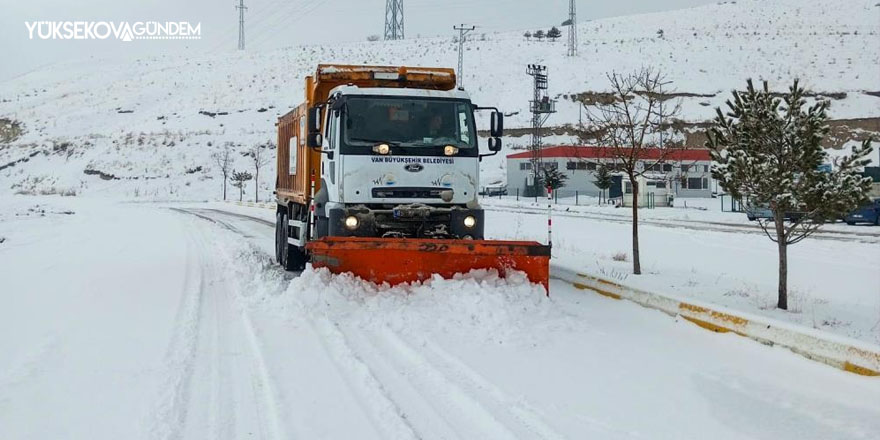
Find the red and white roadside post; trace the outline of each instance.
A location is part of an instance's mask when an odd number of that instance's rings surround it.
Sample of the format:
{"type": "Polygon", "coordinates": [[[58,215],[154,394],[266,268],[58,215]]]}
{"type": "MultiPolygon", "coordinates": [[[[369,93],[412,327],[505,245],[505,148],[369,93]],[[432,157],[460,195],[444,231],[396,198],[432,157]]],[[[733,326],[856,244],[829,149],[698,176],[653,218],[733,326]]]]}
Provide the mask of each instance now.
{"type": "Polygon", "coordinates": [[[549,186],[547,187],[548,209],[547,213],[548,215],[547,219],[548,235],[548,246],[552,248],[552,205],[553,189],[549,186]]]}
{"type": "Polygon", "coordinates": [[[315,238],[315,193],[316,177],[314,171],[312,171],[310,181],[310,193],[309,214],[309,218],[308,222],[309,226],[309,234],[310,238],[315,238]]]}

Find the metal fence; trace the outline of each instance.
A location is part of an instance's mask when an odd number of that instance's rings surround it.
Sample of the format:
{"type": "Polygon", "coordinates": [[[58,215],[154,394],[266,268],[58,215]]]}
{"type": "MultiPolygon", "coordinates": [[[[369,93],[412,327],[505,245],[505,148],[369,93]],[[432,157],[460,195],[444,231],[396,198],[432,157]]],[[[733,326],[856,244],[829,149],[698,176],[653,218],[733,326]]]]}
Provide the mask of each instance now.
{"type": "MultiPolygon", "coordinates": [[[[593,206],[611,204],[615,204],[619,205],[621,202],[620,198],[616,198],[612,199],[607,197],[607,191],[604,195],[599,191],[585,191],[561,189],[553,192],[553,196],[550,200],[556,205],[587,206],[593,206]]],[[[527,197],[521,189],[517,188],[505,194],[497,193],[490,195],[484,195],[483,198],[494,198],[504,200],[508,200],[542,202],[546,202],[548,199],[545,193],[541,195],[530,195],[527,197]]]]}

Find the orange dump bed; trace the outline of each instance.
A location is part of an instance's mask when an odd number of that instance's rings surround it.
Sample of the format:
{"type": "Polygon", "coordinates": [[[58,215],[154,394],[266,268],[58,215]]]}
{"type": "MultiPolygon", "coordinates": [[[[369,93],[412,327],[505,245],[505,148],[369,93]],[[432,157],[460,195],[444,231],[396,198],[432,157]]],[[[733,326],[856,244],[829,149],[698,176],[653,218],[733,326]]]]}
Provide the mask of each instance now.
{"type": "Polygon", "coordinates": [[[428,280],[435,273],[445,278],[450,278],[457,273],[466,273],[473,269],[497,269],[502,276],[509,270],[523,271],[532,283],[541,283],[549,293],[549,270],[550,248],[537,242],[483,240],[415,239],[343,237],[326,237],[307,244],[313,267],[326,267],[333,273],[351,273],[363,279],[377,283],[387,282],[392,285],[408,282],[428,280]]]}

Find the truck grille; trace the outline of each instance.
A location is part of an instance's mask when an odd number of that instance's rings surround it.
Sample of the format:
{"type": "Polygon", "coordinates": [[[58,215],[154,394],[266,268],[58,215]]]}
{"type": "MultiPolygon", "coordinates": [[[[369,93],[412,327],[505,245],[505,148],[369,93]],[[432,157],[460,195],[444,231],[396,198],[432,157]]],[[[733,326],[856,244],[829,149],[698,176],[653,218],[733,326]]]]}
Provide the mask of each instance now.
{"type": "Polygon", "coordinates": [[[375,198],[392,198],[405,199],[409,198],[416,199],[439,199],[441,192],[448,189],[443,188],[403,187],[399,187],[395,188],[372,188],[372,196],[375,198]]]}

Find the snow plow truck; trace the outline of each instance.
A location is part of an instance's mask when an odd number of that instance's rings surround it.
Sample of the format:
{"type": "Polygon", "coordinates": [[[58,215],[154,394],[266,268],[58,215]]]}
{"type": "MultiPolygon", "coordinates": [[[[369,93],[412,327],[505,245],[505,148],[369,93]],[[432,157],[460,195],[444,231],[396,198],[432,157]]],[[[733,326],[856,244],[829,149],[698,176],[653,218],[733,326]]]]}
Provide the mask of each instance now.
{"type": "Polygon", "coordinates": [[[503,275],[510,270],[524,271],[531,282],[548,286],[550,247],[536,242],[485,240],[485,214],[478,201],[480,159],[500,152],[504,115],[495,108],[475,106],[464,89],[457,89],[455,71],[447,68],[416,68],[377,66],[318,65],[315,75],[305,78],[305,101],[277,121],[276,238],[276,260],[287,270],[302,270],[308,261],[315,267],[325,267],[335,274],[349,272],[370,282],[395,284],[426,280],[436,274],[446,278],[475,269],[496,269],[503,275]],[[488,152],[480,152],[474,112],[489,111],[488,152]]]}

